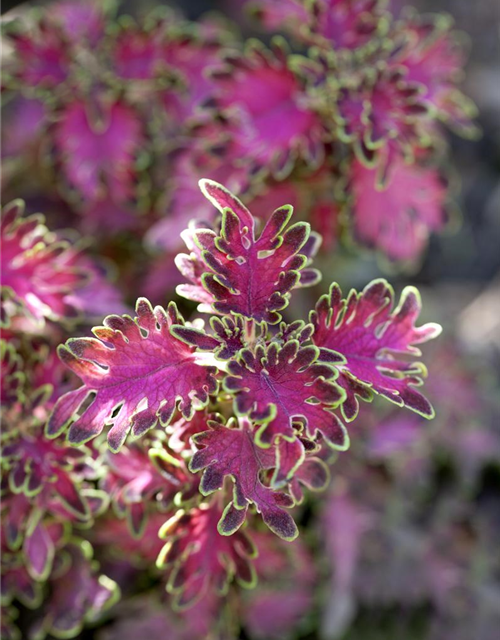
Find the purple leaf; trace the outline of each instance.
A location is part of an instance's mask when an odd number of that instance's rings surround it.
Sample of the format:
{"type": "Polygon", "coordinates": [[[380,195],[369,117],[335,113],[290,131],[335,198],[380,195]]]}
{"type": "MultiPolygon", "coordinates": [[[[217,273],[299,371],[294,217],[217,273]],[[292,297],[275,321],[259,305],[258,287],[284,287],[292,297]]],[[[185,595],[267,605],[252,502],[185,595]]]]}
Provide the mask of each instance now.
{"type": "Polygon", "coordinates": [[[96,338],[81,338],[69,340],[59,351],[62,361],[82,379],[83,386],[62,396],[56,404],[48,425],[48,435],[53,437],[62,432],[88,397],[94,393],[93,400],[70,427],[69,438],[73,444],[80,444],[98,435],[105,425],[112,425],[107,437],[110,448],[115,451],[121,447],[131,429],[134,436],[140,436],[160,422],[164,427],[169,423],[177,406],[186,418],[190,418],[194,412],[193,397],[201,407],[208,402],[208,396],[217,390],[214,367],[198,365],[194,350],[171,334],[170,329],[173,324],[182,324],[183,320],[174,304],[170,304],[167,311],[160,307],[153,309],[148,301],[142,298],[137,301],[136,310],[138,317],[134,320],[128,316],[110,316],[105,319],[104,326],[93,329],[96,338]]]}
{"type": "Polygon", "coordinates": [[[292,540],[299,534],[292,518],[283,508],[293,506],[293,500],[285,493],[277,492],[263,484],[260,479],[261,472],[275,466],[274,452],[262,449],[255,444],[251,426],[248,421],[242,421],[238,429],[230,423],[226,426],[216,422],[210,422],[210,430],[193,437],[194,441],[200,450],[195,453],[190,464],[190,470],[196,472],[204,469],[200,489],[204,496],[222,488],[226,476],[232,477],[234,482],[234,498],[225,509],[217,528],[222,535],[230,535],[240,527],[244,520],[249,504],[253,503],[267,525],[275,534],[286,540],[292,540]]]}
{"type": "Polygon", "coordinates": [[[323,130],[320,118],[309,101],[300,99],[304,94],[304,84],[301,77],[291,69],[289,51],[283,39],[274,37],[268,49],[255,40],[249,41],[242,54],[233,53],[226,57],[227,66],[211,74],[215,87],[215,105],[227,119],[236,124],[230,136],[238,151],[237,160],[251,160],[264,174],[272,173],[276,179],[282,180],[288,176],[300,157],[310,167],[317,167],[324,157],[323,130]]]}
{"type": "MultiPolygon", "coordinates": [[[[16,312],[22,311],[39,322],[46,318],[58,321],[76,315],[76,311],[67,298],[68,294],[83,287],[86,281],[86,274],[83,269],[67,263],[68,256],[71,252],[69,243],[57,240],[49,231],[45,225],[45,218],[40,214],[23,217],[24,201],[15,200],[3,208],[0,229],[2,251],[1,256],[2,288],[12,296],[16,305],[16,312]]],[[[1,312],[8,318],[11,314],[7,307],[1,312]]]]}
{"type": "Polygon", "coordinates": [[[421,309],[419,292],[413,287],[404,288],[398,308],[394,309],[394,292],[386,280],[374,280],[359,294],[353,291],[344,300],[339,286],[335,284],[331,286],[329,295],[321,296],[310,318],[315,328],[313,341],[320,349],[319,360],[333,364],[340,372],[338,383],[346,390],[347,398],[342,408],[345,419],[352,420],[357,416],[358,408],[357,395],[368,401],[372,392],[382,395],[399,406],[405,406],[427,418],[433,417],[434,413],[429,401],[414,388],[420,385],[426,370],[423,364],[405,359],[400,356],[417,356],[421,353],[415,346],[439,335],[442,327],[432,322],[419,327],[414,326],[421,309]],[[399,358],[394,357],[393,353],[400,354],[399,358]]]}
{"type": "Polygon", "coordinates": [[[174,607],[180,609],[190,607],[207,593],[226,594],[229,583],[234,575],[238,583],[244,587],[252,587],[255,583],[255,573],[250,560],[256,553],[252,543],[243,531],[238,531],[231,537],[219,535],[217,523],[221,516],[220,508],[214,503],[202,505],[187,512],[180,510],[160,530],[159,536],[168,540],[160,553],[157,563],[157,567],[171,569],[166,589],[174,595],[174,607]]]}
{"type": "Polygon", "coordinates": [[[424,250],[431,232],[440,230],[446,223],[446,213],[445,209],[447,192],[446,184],[437,170],[416,164],[408,164],[403,157],[398,156],[392,161],[387,173],[384,185],[379,185],[378,169],[367,167],[361,162],[355,159],[350,168],[350,183],[352,191],[354,233],[357,240],[366,245],[380,249],[391,260],[408,261],[415,260],[424,250]]]}
{"type": "Polygon", "coordinates": [[[200,186],[204,194],[222,213],[221,235],[207,230],[196,231],[196,241],[203,248],[202,257],[207,266],[207,271],[202,278],[203,286],[214,297],[213,308],[221,314],[235,313],[260,322],[264,321],[274,324],[282,318],[278,312],[287,306],[291,289],[300,285],[300,272],[309,260],[299,252],[309,239],[310,229],[307,223],[300,222],[286,228],[292,215],[292,207],[282,206],[272,214],[258,239],[255,236],[255,221],[251,214],[238,199],[218,183],[208,180],[201,180],[200,186]]]}
{"type": "MultiPolygon", "coordinates": [[[[333,382],[337,374],[331,366],[317,363],[319,351],[315,346],[300,347],[298,341],[292,339],[281,348],[274,342],[266,348],[259,345],[252,351],[246,348],[239,353],[237,360],[229,361],[228,368],[229,373],[224,382],[226,390],[235,394],[235,409],[239,415],[248,415],[256,423],[262,425],[256,436],[257,443],[268,448],[277,437],[292,441],[297,437],[296,427],[303,430],[304,437],[315,441],[318,431],[333,448],[344,450],[348,448],[348,437],[345,429],[332,410],[344,400],[346,394],[333,382]]],[[[286,466],[291,466],[289,460],[286,466]]]]}
{"type": "Polygon", "coordinates": [[[38,520],[35,524],[28,527],[23,549],[27,560],[27,567],[30,574],[35,580],[42,581],[46,580],[50,571],[54,557],[54,546],[52,541],[48,532],[36,513],[33,517],[38,520]]]}
{"type": "MultiPolygon", "coordinates": [[[[174,335],[188,344],[201,350],[213,351],[214,355],[221,360],[225,360],[229,359],[238,353],[247,343],[245,337],[245,321],[241,316],[219,318],[215,316],[211,318],[210,323],[213,335],[210,335],[203,331],[195,328],[182,325],[174,325],[171,330],[174,335]]],[[[262,326],[262,333],[266,329],[262,326]]]]}
{"type": "Polygon", "coordinates": [[[86,622],[91,623],[98,619],[100,615],[118,599],[118,588],[115,582],[106,576],[98,572],[99,565],[92,558],[92,549],[88,541],[75,538],[59,552],[60,558],[64,560],[59,569],[50,579],[51,592],[45,599],[42,607],[43,619],[39,622],[47,632],[56,637],[76,637],[86,622]]]}

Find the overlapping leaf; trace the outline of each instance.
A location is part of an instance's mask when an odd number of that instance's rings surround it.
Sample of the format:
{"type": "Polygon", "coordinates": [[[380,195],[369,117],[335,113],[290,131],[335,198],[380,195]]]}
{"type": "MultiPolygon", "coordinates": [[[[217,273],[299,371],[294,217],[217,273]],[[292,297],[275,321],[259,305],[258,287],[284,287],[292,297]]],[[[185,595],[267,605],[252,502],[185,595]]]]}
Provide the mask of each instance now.
{"type": "Polygon", "coordinates": [[[347,447],[347,433],[332,410],[342,402],[346,395],[333,381],[337,375],[330,365],[317,363],[319,351],[315,346],[300,347],[298,341],[291,340],[281,347],[272,342],[266,349],[259,344],[253,353],[250,349],[241,350],[237,360],[229,361],[228,370],[230,374],[224,381],[226,389],[235,394],[235,407],[238,414],[247,415],[255,422],[262,425],[258,435],[258,441],[265,446],[270,444],[277,436],[293,441],[297,435],[296,426],[302,426],[305,437],[315,440],[318,430],[329,444],[336,448],[342,449],[347,447]]]}
{"type": "Polygon", "coordinates": [[[50,579],[51,593],[45,600],[39,611],[42,617],[38,622],[37,626],[54,637],[64,638],[77,637],[85,624],[92,622],[100,616],[103,612],[117,601],[119,597],[118,585],[110,578],[99,572],[99,565],[92,557],[92,548],[87,540],[75,538],[60,551],[60,569],[50,579]]]}
{"type": "MultiPolygon", "coordinates": [[[[189,344],[203,351],[212,351],[217,358],[223,360],[228,360],[234,356],[247,345],[248,336],[246,332],[245,321],[241,316],[219,318],[215,316],[210,319],[210,324],[212,331],[212,335],[200,329],[190,326],[181,325],[172,327],[172,332],[175,336],[189,344]]],[[[260,325],[261,335],[264,336],[267,328],[265,325],[260,325]]]]}
{"type": "Polygon", "coordinates": [[[125,516],[132,534],[137,537],[142,536],[153,504],[165,511],[170,508],[175,494],[183,487],[189,487],[189,479],[182,461],[176,458],[159,442],[150,443],[147,439],[122,449],[117,453],[108,452],[106,457],[107,471],[99,486],[109,495],[112,503],[120,517],[125,516]]]}
{"type": "Polygon", "coordinates": [[[283,38],[273,37],[268,49],[256,40],[249,41],[243,53],[232,52],[224,58],[227,65],[211,74],[214,81],[214,103],[223,116],[236,124],[233,135],[240,158],[250,159],[261,174],[272,173],[275,178],[282,180],[288,176],[293,169],[298,158],[302,158],[309,166],[317,168],[324,157],[323,130],[320,119],[308,101],[303,99],[303,80],[290,66],[289,50],[283,38]]]}
{"type": "Polygon", "coordinates": [[[360,293],[353,291],[343,300],[340,287],[335,283],[331,286],[329,295],[322,296],[311,314],[311,321],[314,326],[313,342],[320,348],[320,360],[331,363],[340,371],[339,382],[348,394],[342,408],[345,418],[351,421],[358,413],[357,395],[368,401],[374,391],[400,406],[405,406],[428,418],[433,416],[434,412],[429,402],[415,387],[422,384],[422,376],[426,374],[425,365],[405,358],[404,356],[418,356],[421,352],[414,346],[438,336],[442,327],[432,322],[419,327],[414,326],[421,309],[420,297],[416,288],[408,287],[403,291],[399,305],[394,309],[394,291],[384,279],[375,280],[360,293]]]}
{"type": "Polygon", "coordinates": [[[447,221],[446,203],[447,193],[445,180],[438,170],[418,164],[409,164],[397,154],[386,171],[384,184],[379,184],[379,172],[377,168],[369,168],[358,160],[354,160],[349,169],[349,183],[352,196],[353,225],[355,238],[361,243],[371,247],[380,249],[390,260],[405,261],[415,261],[422,253],[427,243],[431,232],[441,230],[447,221]]]}
{"type": "Polygon", "coordinates": [[[161,568],[171,569],[166,590],[174,594],[174,605],[178,608],[185,608],[192,605],[211,589],[221,595],[226,593],[230,581],[234,576],[241,586],[250,587],[255,584],[255,573],[250,560],[256,554],[253,545],[244,532],[239,531],[230,537],[218,535],[217,522],[222,513],[216,504],[204,504],[187,512],[181,510],[161,528],[160,537],[168,539],[158,558],[157,565],[161,568]]]}
{"type": "Polygon", "coordinates": [[[199,448],[191,460],[190,469],[194,472],[204,470],[200,487],[201,493],[208,495],[222,488],[225,478],[229,476],[234,479],[234,492],[233,499],[226,508],[218,525],[219,532],[223,535],[229,535],[235,532],[244,522],[249,504],[253,503],[267,525],[273,532],[284,539],[292,540],[299,534],[292,518],[283,508],[293,506],[293,500],[285,493],[275,491],[261,482],[260,476],[262,472],[275,466],[274,452],[259,447],[255,444],[252,426],[248,421],[242,420],[239,428],[230,423],[226,426],[217,422],[210,422],[210,430],[194,436],[194,442],[199,448]]]}
{"type": "Polygon", "coordinates": [[[140,436],[160,422],[164,426],[168,424],[177,406],[185,417],[191,417],[194,410],[193,402],[203,406],[217,389],[214,367],[199,365],[193,349],[169,333],[172,324],[182,324],[183,320],[174,304],[170,304],[167,311],[160,307],[153,309],[148,301],[140,298],[135,309],[138,317],[134,320],[128,316],[110,316],[105,319],[104,326],[93,329],[96,338],[80,338],[69,340],[59,351],[61,359],[82,379],[81,387],[62,396],[56,404],[48,425],[48,435],[54,436],[62,432],[71,420],[77,418],[70,428],[69,439],[74,444],[80,444],[98,435],[106,424],[112,426],[107,436],[111,450],[119,450],[131,428],[134,436],[140,436]],[[77,417],[77,411],[92,393],[96,395],[77,417]]]}
{"type": "Polygon", "coordinates": [[[76,310],[68,301],[68,293],[83,287],[87,279],[84,271],[75,265],[66,263],[69,247],[68,242],[60,241],[46,228],[44,217],[39,214],[23,217],[24,201],[16,200],[4,207],[2,214],[1,233],[1,279],[2,295],[2,323],[7,324],[10,316],[23,312],[40,322],[47,318],[58,321],[76,315],[76,310]]]}

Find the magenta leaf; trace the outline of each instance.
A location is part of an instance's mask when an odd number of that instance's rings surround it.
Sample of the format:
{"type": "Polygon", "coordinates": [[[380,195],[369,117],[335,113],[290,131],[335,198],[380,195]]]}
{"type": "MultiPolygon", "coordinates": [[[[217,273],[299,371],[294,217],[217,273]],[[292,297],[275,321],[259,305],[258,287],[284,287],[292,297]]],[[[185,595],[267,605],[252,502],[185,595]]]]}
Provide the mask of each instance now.
{"type": "Polygon", "coordinates": [[[256,423],[262,425],[256,436],[258,444],[268,447],[278,437],[292,442],[298,435],[297,429],[302,429],[304,437],[315,441],[318,431],[333,448],[344,450],[348,448],[348,438],[346,430],[332,410],[344,400],[345,394],[335,382],[336,374],[333,366],[317,363],[319,351],[315,346],[300,347],[298,341],[292,339],[281,348],[274,342],[266,348],[258,345],[253,352],[247,348],[241,351],[237,359],[229,362],[228,367],[229,374],[224,381],[225,389],[235,394],[235,410],[240,415],[247,415],[256,423]]]}
{"type": "Polygon", "coordinates": [[[171,334],[170,329],[173,324],[182,324],[183,320],[172,302],[166,310],[160,307],[153,308],[145,298],[139,298],[136,308],[137,317],[134,321],[130,316],[107,316],[102,327],[94,328],[95,338],[79,338],[70,340],[58,350],[64,363],[81,378],[83,385],[76,390],[68,392],[59,399],[49,420],[47,432],[50,437],[56,437],[76,417],[69,430],[69,439],[72,444],[81,444],[98,435],[106,425],[112,425],[107,437],[110,448],[115,452],[122,446],[130,429],[136,438],[154,427],[159,420],[163,427],[169,423],[177,406],[186,418],[191,418],[195,409],[207,404],[209,395],[217,391],[214,367],[199,365],[194,350],[171,334]],[[77,411],[92,393],[93,401],[84,408],[78,418],[77,411]]]}
{"type": "Polygon", "coordinates": [[[445,182],[439,171],[431,167],[407,163],[403,157],[395,156],[386,172],[384,184],[379,184],[379,169],[367,167],[358,160],[354,160],[349,170],[350,187],[352,191],[353,225],[355,238],[362,244],[380,249],[390,260],[413,261],[422,253],[428,241],[431,231],[438,231],[445,225],[447,217],[446,209],[447,191],[445,182]]]}
{"type": "Polygon", "coordinates": [[[358,0],[354,2],[350,0],[315,0],[312,11],[312,23],[310,29],[310,37],[314,42],[315,38],[327,49],[333,46],[335,50],[345,49],[350,50],[361,49],[365,47],[373,46],[373,40],[377,33],[382,34],[387,30],[387,20],[384,14],[385,3],[378,0],[358,0]]]}
{"type": "Polygon", "coordinates": [[[373,44],[376,35],[387,32],[388,22],[384,14],[385,2],[378,0],[317,0],[308,3],[301,0],[257,0],[251,3],[252,12],[266,30],[286,32],[303,43],[318,45],[327,51],[332,49],[354,51],[363,50],[373,44]]]}
{"type": "Polygon", "coordinates": [[[30,430],[29,434],[16,433],[10,437],[2,448],[2,456],[10,489],[14,494],[23,493],[31,500],[43,492],[43,498],[49,495],[56,498],[71,515],[84,522],[90,520],[91,515],[88,504],[81,491],[81,470],[86,469],[88,452],[62,446],[58,441],[50,441],[43,437],[43,432],[39,428],[30,430]]]}
{"type": "Polygon", "coordinates": [[[22,83],[25,87],[52,90],[63,86],[69,75],[72,60],[69,43],[62,32],[57,26],[46,21],[41,21],[24,32],[17,27],[18,20],[13,20],[6,31],[8,39],[15,52],[13,57],[14,63],[5,65],[10,79],[22,83]]]}
{"type": "Polygon", "coordinates": [[[225,66],[211,74],[215,86],[214,101],[221,114],[236,125],[232,135],[236,147],[238,160],[251,161],[262,174],[271,173],[277,180],[282,180],[290,174],[299,158],[312,167],[317,168],[324,157],[323,130],[320,119],[309,101],[303,99],[304,85],[302,77],[291,68],[289,50],[284,40],[278,37],[272,39],[268,49],[255,40],[248,41],[243,53],[232,52],[225,56],[225,66]]]}
{"type": "Polygon", "coordinates": [[[284,206],[274,211],[257,240],[255,236],[255,221],[248,209],[234,196],[218,183],[208,180],[201,180],[200,186],[204,194],[222,213],[222,220],[220,236],[209,230],[196,231],[196,241],[204,250],[201,255],[209,270],[202,277],[203,286],[214,297],[213,308],[221,314],[235,313],[260,322],[264,321],[274,324],[282,318],[278,312],[287,306],[290,291],[301,284],[300,271],[308,264],[308,257],[300,253],[310,236],[310,226],[300,221],[287,228],[288,223],[292,215],[292,207],[284,206]]]}
{"type": "Polygon", "coordinates": [[[45,218],[40,214],[24,216],[24,201],[15,200],[3,208],[0,230],[1,240],[1,254],[2,322],[7,325],[10,317],[21,313],[26,314],[40,322],[47,318],[56,321],[77,315],[77,311],[68,301],[68,293],[76,291],[84,286],[87,280],[85,271],[72,264],[67,263],[70,247],[69,243],[58,239],[45,227],[45,218]]]}
{"type": "Polygon", "coordinates": [[[103,187],[115,205],[126,202],[134,196],[135,158],[144,142],[141,119],[137,112],[126,104],[119,102],[108,104],[104,99],[97,95],[94,100],[84,101],[80,99],[66,104],[55,126],[54,137],[56,149],[60,156],[63,173],[70,187],[76,190],[87,203],[95,203],[103,200],[103,187]]]}
{"type": "Polygon", "coordinates": [[[50,578],[51,593],[45,599],[41,608],[42,618],[39,622],[40,626],[54,637],[63,638],[77,637],[85,624],[95,622],[104,611],[117,601],[119,594],[117,584],[107,576],[99,573],[99,565],[92,557],[92,548],[87,540],[73,538],[59,553],[60,568],[50,578]]]}
{"type": "MultiPolygon", "coordinates": [[[[385,166],[395,151],[408,158],[413,160],[415,149],[420,146],[425,146],[427,133],[424,125],[425,119],[428,115],[428,105],[421,99],[419,87],[416,83],[405,83],[405,69],[372,68],[359,75],[355,85],[344,80],[345,86],[339,89],[332,122],[337,129],[337,134],[344,143],[353,145],[354,150],[359,158],[366,163],[373,164],[379,157],[385,166]]],[[[333,102],[327,90],[326,101],[333,102]]]]}
{"type": "Polygon", "coordinates": [[[261,482],[260,473],[275,466],[274,452],[259,447],[255,444],[251,424],[247,421],[243,420],[238,428],[231,421],[225,426],[215,421],[209,422],[210,430],[194,436],[194,441],[199,450],[194,455],[190,464],[190,470],[194,472],[204,470],[199,490],[206,496],[223,487],[225,477],[230,476],[234,482],[234,492],[233,499],[224,511],[218,525],[218,531],[223,535],[231,535],[243,524],[249,504],[253,503],[268,527],[278,536],[287,540],[293,540],[299,533],[292,518],[282,507],[293,507],[293,501],[287,494],[275,491],[261,482]]]}
{"type": "Polygon", "coordinates": [[[189,486],[189,480],[186,475],[184,465],[177,459],[159,442],[151,443],[146,439],[123,448],[117,453],[108,452],[106,457],[107,471],[99,486],[108,494],[119,516],[126,516],[132,536],[139,537],[144,533],[151,506],[158,505],[165,511],[172,505],[174,495],[184,486],[189,486]]]}
{"type": "Polygon", "coordinates": [[[420,351],[414,346],[438,336],[442,327],[432,322],[419,327],[414,326],[422,307],[418,291],[412,287],[405,287],[398,307],[394,309],[394,291],[384,279],[372,281],[360,294],[353,290],[344,300],[339,285],[333,284],[330,289],[330,293],[320,298],[310,318],[315,328],[313,341],[320,349],[319,360],[333,364],[340,372],[338,382],[346,391],[347,397],[341,409],[347,421],[354,419],[359,411],[357,396],[369,401],[373,392],[379,394],[400,406],[405,406],[427,418],[433,417],[434,411],[427,399],[414,388],[422,384],[422,377],[426,375],[426,369],[421,363],[401,358],[401,356],[420,356],[420,351]],[[392,354],[399,354],[398,359],[392,354]]]}
{"type": "Polygon", "coordinates": [[[204,311],[211,312],[214,299],[212,295],[204,288],[202,278],[207,269],[202,257],[203,248],[196,243],[197,229],[204,228],[192,222],[187,229],[182,232],[181,236],[190,254],[180,253],[175,257],[175,265],[180,272],[188,281],[188,283],[178,285],[175,290],[179,295],[187,299],[200,303],[199,311],[204,311]]]}
{"type": "Polygon", "coordinates": [[[327,488],[330,480],[330,473],[328,465],[322,460],[314,456],[310,456],[306,458],[295,472],[290,485],[290,491],[292,496],[297,504],[301,503],[304,497],[303,490],[305,486],[308,490],[317,492],[322,491],[327,488]]]}
{"type": "Polygon", "coordinates": [[[478,130],[472,119],[477,117],[477,107],[458,89],[458,84],[463,75],[463,69],[466,63],[466,48],[453,30],[453,19],[443,14],[421,16],[410,14],[397,24],[397,29],[404,33],[404,37],[395,37],[396,45],[388,58],[391,68],[406,68],[405,80],[416,84],[421,88],[423,100],[431,105],[441,119],[457,133],[465,137],[477,137],[478,130]]]}
{"type": "Polygon", "coordinates": [[[187,512],[180,510],[160,530],[160,537],[168,539],[157,560],[157,567],[171,569],[166,589],[174,595],[174,608],[183,609],[191,606],[207,593],[211,591],[223,595],[227,592],[229,582],[235,577],[238,583],[244,587],[252,587],[255,583],[255,573],[250,560],[256,555],[253,544],[243,531],[238,531],[231,537],[219,535],[217,522],[221,516],[221,511],[216,505],[204,504],[187,512]]]}

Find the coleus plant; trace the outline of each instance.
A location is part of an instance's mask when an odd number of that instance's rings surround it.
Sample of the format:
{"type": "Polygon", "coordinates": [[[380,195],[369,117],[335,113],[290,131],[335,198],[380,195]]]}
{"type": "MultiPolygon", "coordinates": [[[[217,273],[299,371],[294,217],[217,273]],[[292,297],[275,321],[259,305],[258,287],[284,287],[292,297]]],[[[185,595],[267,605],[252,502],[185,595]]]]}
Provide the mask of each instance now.
{"type": "MultiPolygon", "coordinates": [[[[415,326],[421,305],[415,288],[405,288],[398,306],[392,288],[382,279],[346,296],[335,283],[305,319],[293,321],[287,305],[295,289],[317,283],[320,275],[310,266],[320,241],[304,221],[290,225],[291,203],[323,236],[323,253],[351,237],[397,262],[413,261],[423,253],[430,234],[446,223],[449,186],[443,172],[443,123],[464,135],[474,135],[474,107],[459,91],[465,52],[448,16],[420,17],[383,0],[257,0],[253,14],[266,29],[288,37],[244,42],[228,23],[207,18],[191,23],[177,13],[155,11],[133,18],[119,14],[119,3],[88,0],[57,0],[6,27],[4,175],[6,198],[27,195],[30,202],[51,202],[51,220],[95,232],[91,248],[117,260],[123,281],[138,291],[136,265],[147,274],[141,289],[153,298],[171,288],[173,256],[188,220],[199,218],[182,235],[188,251],[175,260],[186,281],[177,291],[211,319],[185,321],[173,303],[164,309],[139,299],[134,318],[94,261],[67,234],[50,232],[41,216],[24,217],[20,201],[7,207],[2,224],[2,320],[6,326],[1,360],[8,379],[2,386],[2,513],[5,530],[2,563],[2,636],[16,638],[16,606],[36,607],[33,636],[74,636],[113,602],[120,586],[127,612],[138,574],[167,589],[151,624],[144,606],[134,618],[138,629],[119,613],[118,635],[171,632],[172,637],[235,639],[238,631],[222,631],[226,610],[237,611],[250,637],[284,637],[310,609],[316,576],[306,550],[292,544],[305,493],[327,487],[331,454],[349,447],[346,425],[357,418],[361,404],[379,396],[413,412],[394,412],[412,434],[424,432],[421,417],[432,418],[433,410],[419,389],[426,372],[416,346],[438,334],[437,325],[415,326]],[[136,259],[141,241],[161,252],[156,270],[136,259]],[[63,364],[57,361],[55,346],[70,335],[81,335],[112,311],[91,338],[72,338],[59,350],[63,364]],[[201,183],[208,200],[201,198],[195,182],[205,176],[223,183],[245,201],[255,217],[235,197],[211,181],[201,183]],[[242,598],[237,586],[253,586],[257,575],[261,587],[242,598]],[[181,612],[196,602],[196,615],[181,612]]],[[[332,508],[347,528],[351,547],[335,550],[344,595],[351,553],[366,526],[337,502],[332,508]]],[[[340,485],[349,472],[349,453],[335,469],[340,485]]],[[[463,458],[470,460],[472,440],[463,438],[463,458]]],[[[348,430],[360,447],[359,428],[348,430]]],[[[29,634],[21,614],[22,634],[29,634]]]]}
{"type": "Polygon", "coordinates": [[[123,506],[160,491],[162,472],[167,486],[186,488],[173,502],[181,508],[160,532],[168,540],[158,562],[172,572],[168,585],[181,607],[202,596],[211,584],[222,590],[228,578],[236,575],[242,584],[252,584],[251,550],[241,529],[251,510],[258,512],[269,529],[285,540],[293,540],[299,532],[289,510],[301,498],[302,486],[321,489],[329,480],[323,459],[329,450],[345,451],[350,443],[344,422],[356,418],[359,400],[370,401],[376,394],[429,418],[433,416],[432,407],[416,388],[422,384],[425,367],[411,359],[420,353],[415,346],[440,334],[440,326],[432,323],[416,327],[421,300],[413,287],[404,290],[400,304],[394,309],[394,292],[384,280],[376,280],[360,293],[353,291],[344,299],[338,285],[332,285],[329,296],[322,296],[308,321],[288,322],[282,318],[293,290],[317,282],[320,275],[309,265],[319,241],[306,222],[290,223],[292,208],[286,205],[275,210],[261,230],[245,205],[219,183],[202,179],[200,189],[220,212],[220,222],[214,229],[193,224],[186,236],[191,252],[180,257],[178,265],[190,284],[179,287],[179,293],[200,302],[200,310],[212,314],[209,325],[200,318],[186,322],[173,302],[165,309],[139,298],[135,316],[108,316],[92,337],[72,338],[58,348],[61,360],[83,383],[58,398],[45,430],[49,438],[57,438],[68,428],[68,442],[79,447],[105,433],[110,450],[124,459],[114,466],[108,490],[115,486],[123,506]],[[133,441],[142,438],[164,439],[165,443],[150,452],[151,470],[132,478],[129,472],[149,464],[133,441]],[[188,488],[199,484],[199,498],[188,488]]]}
{"type": "Polygon", "coordinates": [[[98,571],[99,567],[92,559],[92,550],[86,541],[78,540],[77,531],[93,526],[95,519],[107,506],[106,494],[96,489],[96,479],[102,471],[96,452],[86,448],[76,449],[69,446],[63,438],[48,440],[44,434],[44,425],[54,401],[64,388],[58,368],[33,336],[24,335],[21,342],[13,333],[0,342],[2,365],[1,511],[2,519],[2,606],[6,606],[6,627],[1,637],[21,637],[12,617],[16,611],[14,603],[38,610],[29,624],[30,637],[44,638],[47,633],[68,637],[76,635],[86,621],[99,614],[117,597],[117,585],[98,571]],[[32,357],[23,361],[17,349],[21,349],[32,357]]]}
{"type": "MultiPolygon", "coordinates": [[[[252,0],[247,3],[258,25],[273,34],[267,47],[255,38],[243,40],[229,23],[206,16],[193,23],[174,10],[157,10],[134,16],[124,14],[119,2],[100,3],[93,0],[55,1],[40,11],[28,11],[25,20],[8,20],[6,32],[5,96],[6,141],[3,161],[7,190],[18,196],[28,162],[40,185],[34,189],[52,200],[56,192],[62,213],[75,212],[75,225],[114,239],[131,230],[151,248],[176,254],[180,229],[185,228],[197,199],[194,176],[221,181],[249,201],[255,196],[274,203],[287,179],[298,193],[310,191],[318,170],[328,185],[319,208],[320,193],[313,193],[300,211],[304,217],[351,247],[354,241],[403,266],[414,265],[425,250],[430,234],[441,230],[449,220],[451,183],[444,175],[446,147],[442,124],[467,137],[476,135],[474,104],[459,90],[466,58],[462,37],[453,30],[452,18],[443,14],[423,16],[384,0],[252,0]]],[[[170,287],[162,277],[162,295],[170,287]]],[[[26,191],[31,195],[34,181],[30,179],[26,191]]],[[[210,209],[199,205],[211,220],[210,209]]]]}

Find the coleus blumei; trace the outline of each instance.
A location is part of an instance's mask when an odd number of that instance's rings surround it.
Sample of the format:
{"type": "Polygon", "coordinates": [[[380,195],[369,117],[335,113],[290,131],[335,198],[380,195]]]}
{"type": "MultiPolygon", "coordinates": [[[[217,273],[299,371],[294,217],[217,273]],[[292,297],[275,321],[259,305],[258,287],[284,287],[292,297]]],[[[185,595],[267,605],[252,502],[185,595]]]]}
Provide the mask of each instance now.
{"type": "MultiPolygon", "coordinates": [[[[299,533],[289,511],[301,493],[298,483],[317,490],[328,481],[323,460],[329,448],[343,452],[350,444],[345,422],[356,418],[359,400],[371,401],[375,394],[430,418],[434,415],[431,405],[418,390],[426,371],[414,358],[421,354],[415,346],[438,335],[441,327],[433,323],[415,327],[420,310],[420,298],[415,288],[406,287],[395,310],[393,289],[383,280],[375,280],[360,293],[352,291],[344,298],[338,284],[332,284],[329,295],[322,296],[308,319],[290,322],[283,316],[294,289],[319,282],[319,274],[309,265],[320,241],[305,222],[290,224],[293,207],[283,206],[274,211],[261,231],[249,210],[223,186],[210,180],[200,181],[201,190],[222,215],[213,229],[194,224],[185,234],[190,254],[183,254],[176,263],[189,283],[178,288],[178,293],[200,303],[199,311],[212,313],[208,325],[203,320],[185,321],[174,303],[154,309],[145,298],[138,299],[135,316],[108,316],[92,337],[71,339],[58,349],[62,361],[81,378],[82,386],[59,397],[47,426],[47,436],[57,437],[69,426],[69,442],[79,446],[106,431],[109,448],[114,452],[148,432],[147,439],[161,438],[170,464],[181,468],[176,481],[199,487],[201,496],[173,502],[184,510],[170,522],[183,522],[182,540],[195,536],[188,523],[218,515],[218,535],[233,536],[220,544],[210,543],[208,553],[223,555],[225,561],[205,559],[206,567],[215,566],[227,576],[239,575],[235,559],[241,559],[241,542],[235,534],[255,508],[271,531],[289,541],[299,533]]],[[[172,545],[170,525],[162,531],[168,542],[160,564],[168,567],[172,545]]],[[[187,575],[181,582],[174,576],[168,581],[173,592],[195,583],[187,575]]],[[[218,576],[196,577],[196,593],[218,576]]],[[[189,601],[195,592],[177,596],[181,602],[189,601]]],[[[178,563],[185,554],[175,560],[176,576],[181,575],[178,563]]],[[[145,487],[155,475],[146,475],[145,487]]]]}

